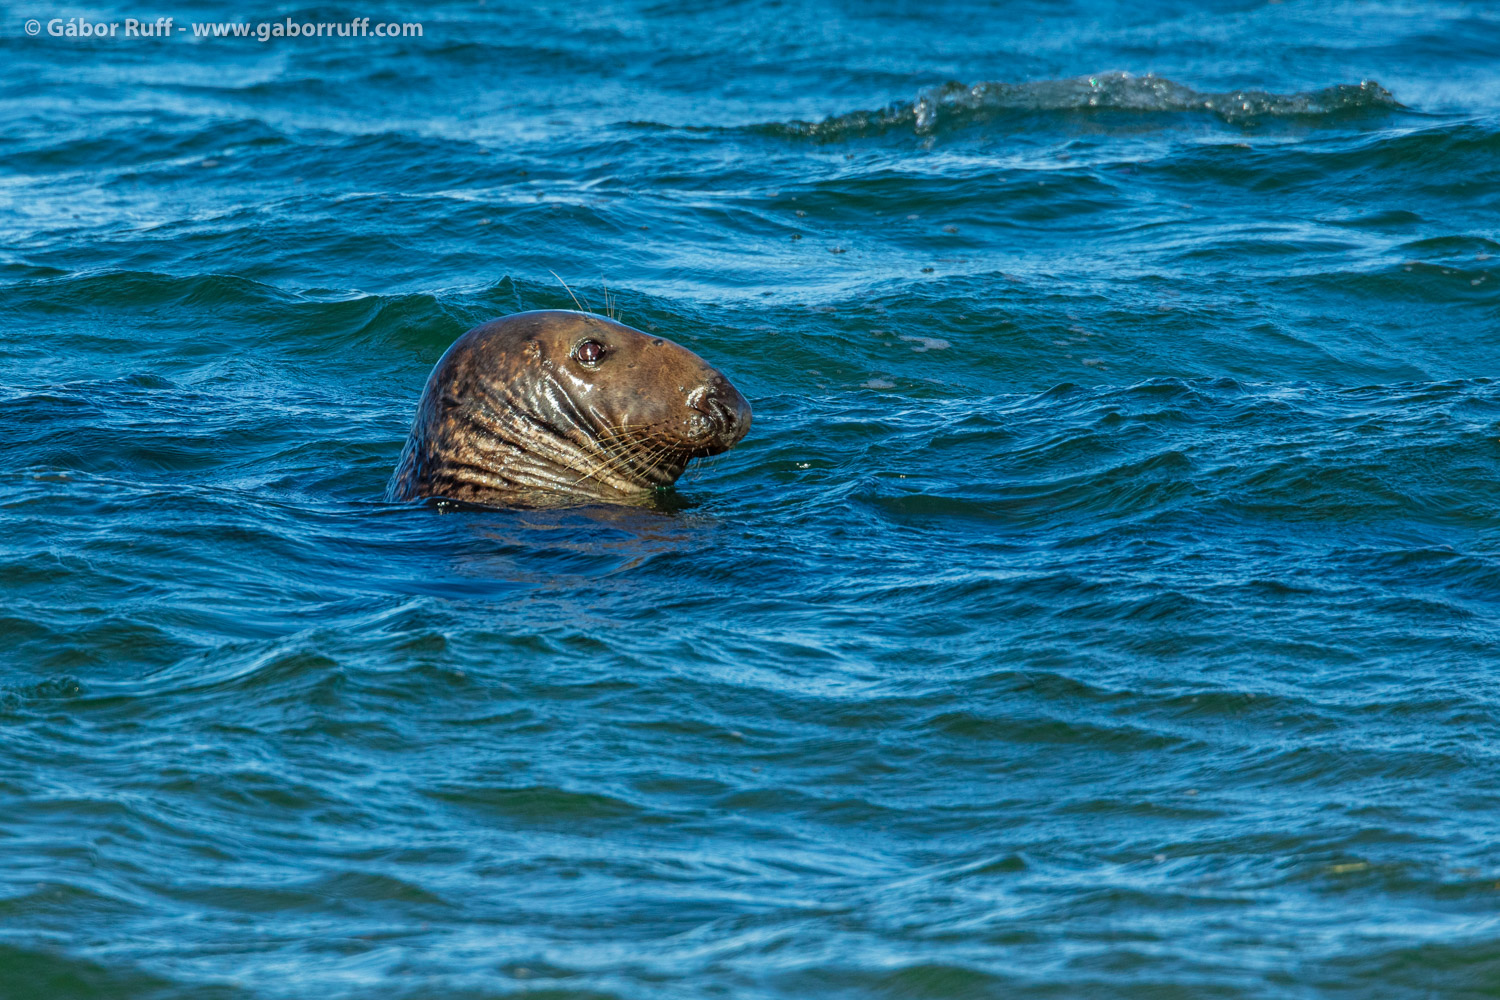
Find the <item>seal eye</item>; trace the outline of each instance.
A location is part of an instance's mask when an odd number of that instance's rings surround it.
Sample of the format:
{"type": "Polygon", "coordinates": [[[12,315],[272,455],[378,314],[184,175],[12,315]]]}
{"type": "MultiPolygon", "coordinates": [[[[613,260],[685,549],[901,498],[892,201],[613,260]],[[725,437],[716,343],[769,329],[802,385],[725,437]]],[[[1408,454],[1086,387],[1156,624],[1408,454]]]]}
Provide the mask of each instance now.
{"type": "Polygon", "coordinates": [[[604,346],[593,340],[585,340],[577,346],[574,353],[575,358],[580,362],[589,366],[595,366],[601,361],[605,353],[604,346]]]}

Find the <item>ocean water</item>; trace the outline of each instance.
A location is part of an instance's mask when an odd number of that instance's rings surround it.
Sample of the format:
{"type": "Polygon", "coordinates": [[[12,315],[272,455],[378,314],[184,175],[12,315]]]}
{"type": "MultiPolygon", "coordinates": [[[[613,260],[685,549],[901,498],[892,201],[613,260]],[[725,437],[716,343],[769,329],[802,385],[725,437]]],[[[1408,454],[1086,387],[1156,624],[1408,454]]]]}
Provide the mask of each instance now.
{"type": "Polygon", "coordinates": [[[5,8],[0,57],[0,998],[306,998],[1459,998],[1500,996],[1500,149],[1500,7],[1442,0],[700,3],[274,5],[248,16],[240,6],[5,8]],[[751,435],[648,508],[454,512],[382,499],[426,373],[453,338],[487,317],[573,304],[562,280],[587,304],[689,346],[727,373],[755,406],[751,435]],[[29,38],[25,18],[422,22],[420,39],[29,38]]]}

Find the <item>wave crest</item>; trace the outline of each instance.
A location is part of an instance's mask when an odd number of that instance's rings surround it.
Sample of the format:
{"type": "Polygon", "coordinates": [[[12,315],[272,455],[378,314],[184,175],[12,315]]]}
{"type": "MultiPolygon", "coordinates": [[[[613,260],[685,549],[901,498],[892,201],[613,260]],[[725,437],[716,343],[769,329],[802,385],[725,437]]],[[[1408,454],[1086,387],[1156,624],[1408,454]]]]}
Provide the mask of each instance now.
{"type": "Polygon", "coordinates": [[[852,112],[815,122],[795,121],[768,128],[791,135],[833,139],[910,128],[918,135],[929,135],[943,128],[970,124],[1004,113],[1105,110],[1156,113],[1208,113],[1230,124],[1250,124],[1266,118],[1326,117],[1404,109],[1389,91],[1374,81],[1336,85],[1319,90],[1283,95],[1253,89],[1221,93],[1203,92],[1152,74],[1136,76],[1121,71],[1088,76],[1023,83],[983,82],[971,85],[954,82],[923,92],[914,101],[894,103],[881,110],[852,112]]]}

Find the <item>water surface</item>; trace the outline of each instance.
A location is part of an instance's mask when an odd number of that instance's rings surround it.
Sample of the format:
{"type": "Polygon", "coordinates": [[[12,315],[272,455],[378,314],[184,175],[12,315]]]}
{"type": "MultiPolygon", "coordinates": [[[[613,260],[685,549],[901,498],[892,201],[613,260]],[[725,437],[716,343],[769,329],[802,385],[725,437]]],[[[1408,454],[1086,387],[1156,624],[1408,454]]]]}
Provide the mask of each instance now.
{"type": "MultiPolygon", "coordinates": [[[[682,3],[277,7],[260,18],[424,20],[421,39],[139,42],[27,38],[11,10],[0,45],[0,977],[5,998],[479,998],[1480,997],[1500,994],[1500,627],[1500,15],[1490,4],[1447,2],[878,3],[682,3]],[[444,513],[382,500],[426,372],[459,333],[493,315],[572,305],[554,270],[588,303],[689,346],[728,373],[756,408],[752,435],[651,509],[444,513]]],[[[235,4],[200,4],[177,20],[243,17],[235,4]]],[[[142,12],[99,5],[59,12],[109,21],[142,12]]]]}

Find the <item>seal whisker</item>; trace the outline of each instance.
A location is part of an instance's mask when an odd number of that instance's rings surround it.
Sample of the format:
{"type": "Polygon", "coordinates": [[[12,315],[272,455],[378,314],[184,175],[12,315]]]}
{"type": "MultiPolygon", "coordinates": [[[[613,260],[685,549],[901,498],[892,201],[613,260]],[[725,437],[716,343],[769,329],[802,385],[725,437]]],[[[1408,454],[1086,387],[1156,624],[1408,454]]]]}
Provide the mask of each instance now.
{"type": "Polygon", "coordinates": [[[582,476],[575,480],[572,485],[576,486],[591,478],[604,482],[602,476],[614,473],[623,467],[627,456],[620,454],[614,454],[606,451],[604,461],[596,465],[582,476]]]}
{"type": "Polygon", "coordinates": [[[650,425],[636,424],[620,424],[612,426],[607,426],[596,435],[596,440],[601,446],[605,461],[596,465],[581,477],[574,482],[575,486],[590,478],[598,478],[616,472],[624,468],[636,457],[627,452],[616,452],[611,450],[610,446],[620,442],[632,442],[635,428],[650,425]]]}
{"type": "Polygon", "coordinates": [[[605,453],[605,461],[597,464],[575,482],[574,486],[589,478],[595,478],[604,481],[602,477],[631,468],[637,479],[651,481],[681,449],[678,443],[661,436],[665,426],[659,422],[637,422],[612,425],[601,429],[596,438],[605,453]],[[616,451],[612,446],[622,443],[635,446],[636,451],[616,451]]]}
{"type": "Polygon", "coordinates": [[[665,461],[673,453],[669,442],[663,442],[656,447],[654,451],[648,453],[648,464],[641,478],[650,478],[663,468],[665,461]]]}
{"type": "Polygon", "coordinates": [[[657,451],[669,445],[657,442],[656,425],[638,423],[627,425],[618,425],[600,434],[600,441],[609,457],[609,462],[603,467],[609,471],[615,471],[633,463],[638,469],[645,463],[654,459],[657,451]],[[614,451],[610,446],[621,443],[634,444],[638,450],[634,454],[628,450],[614,451]]]}
{"type": "Polygon", "coordinates": [[[573,291],[568,285],[556,272],[549,269],[549,273],[560,282],[574,302],[575,305],[580,312],[585,311],[583,305],[579,303],[577,296],[573,292],[573,291]]]}
{"type": "Polygon", "coordinates": [[[700,459],[684,472],[684,479],[695,479],[714,469],[722,456],[716,455],[700,459]]]}
{"type": "MultiPolygon", "coordinates": [[[[588,479],[593,478],[605,483],[604,477],[620,472],[633,464],[633,457],[626,453],[619,454],[610,456],[606,462],[574,481],[573,485],[576,486],[588,479]]],[[[647,478],[643,476],[639,478],[647,478]]]]}

